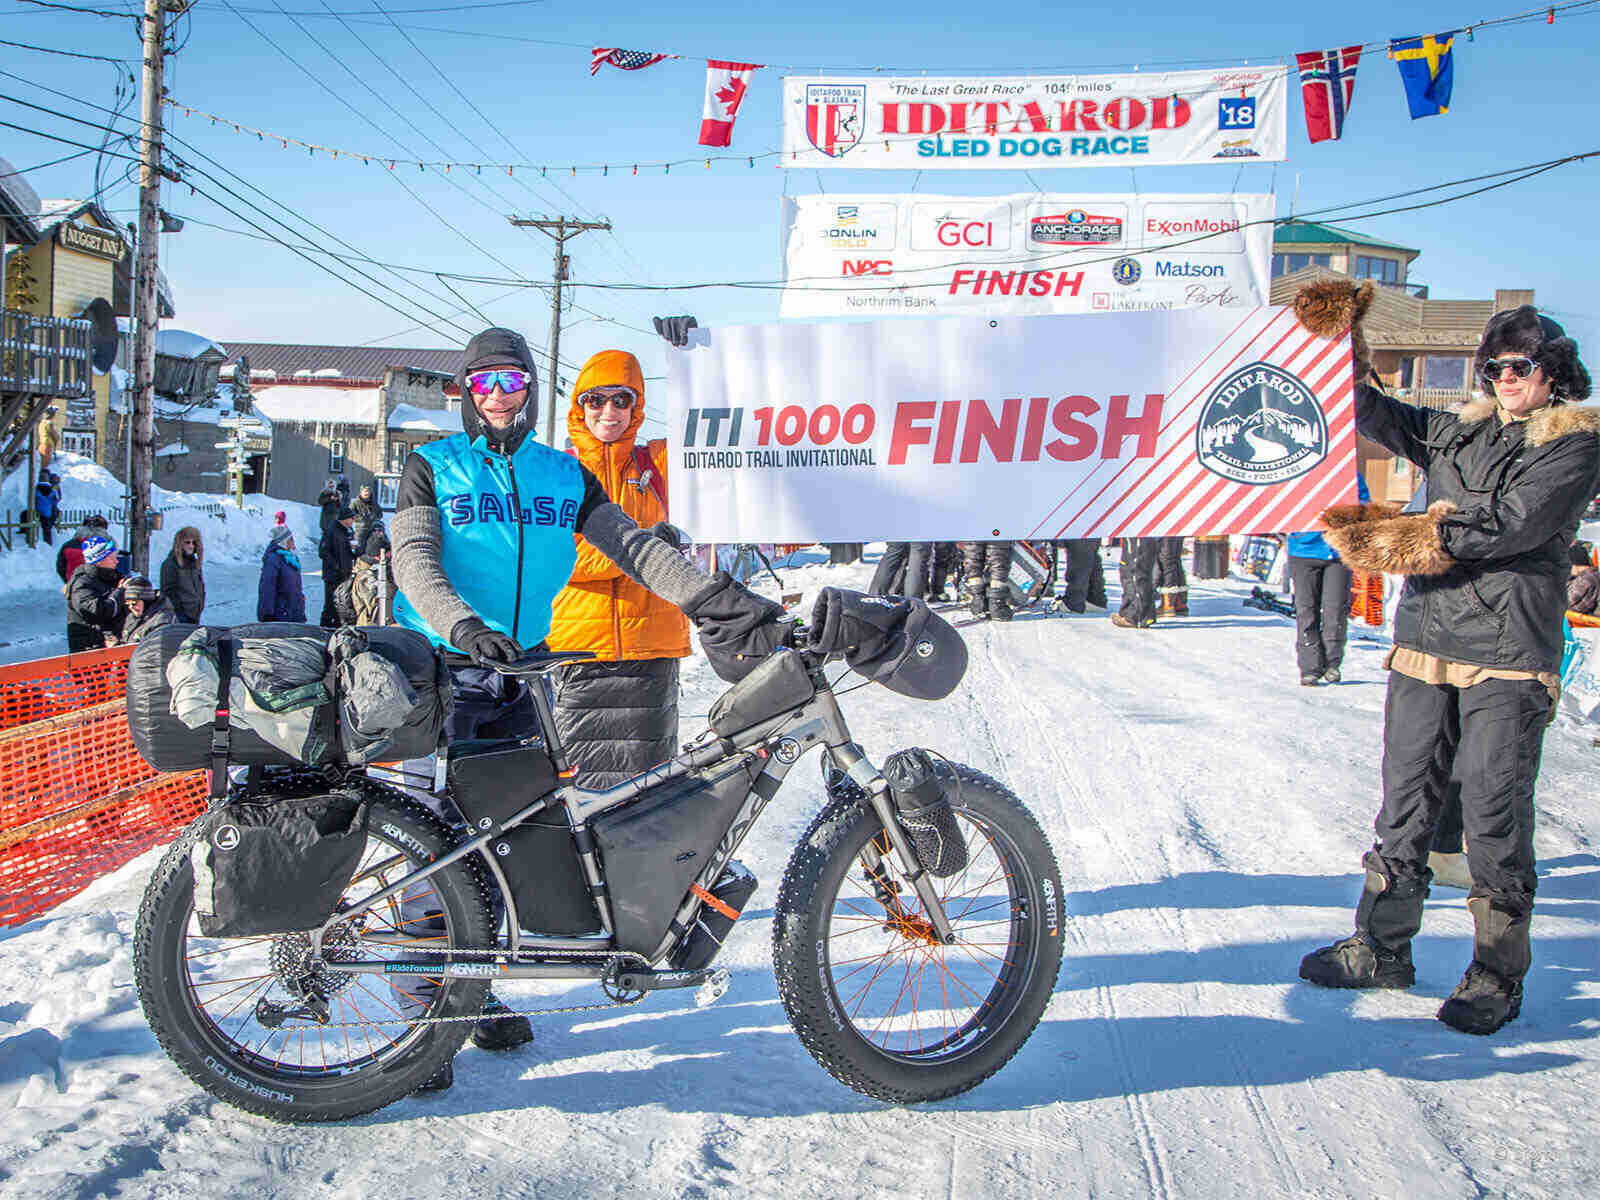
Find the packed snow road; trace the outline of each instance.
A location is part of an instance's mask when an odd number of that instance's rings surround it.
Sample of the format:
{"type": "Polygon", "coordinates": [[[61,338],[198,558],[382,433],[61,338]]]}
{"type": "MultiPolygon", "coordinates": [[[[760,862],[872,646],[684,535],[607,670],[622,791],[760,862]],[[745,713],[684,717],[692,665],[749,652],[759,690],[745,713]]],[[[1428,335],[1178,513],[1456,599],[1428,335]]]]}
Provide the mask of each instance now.
{"type": "MultiPolygon", "coordinates": [[[[1191,617],[1144,631],[1115,630],[1103,616],[1022,614],[1011,625],[967,628],[973,663],[961,691],[945,702],[923,705],[870,686],[841,701],[857,736],[878,762],[893,748],[923,744],[1000,777],[1030,804],[1051,838],[1068,886],[1065,959],[1054,999],[1036,1033],[1009,1067],[965,1097],[912,1110],[888,1108],[847,1091],[815,1065],[789,1030],[770,975],[770,911],[786,858],[822,796],[811,762],[798,768],[740,854],[763,882],[723,959],[735,974],[729,994],[705,1011],[665,992],[631,1009],[536,1018],[534,1046],[500,1057],[468,1048],[457,1060],[455,1089],[336,1127],[287,1128],[246,1116],[201,1094],[158,1051],[132,994],[129,940],[149,855],[42,919],[0,936],[0,1192],[29,1196],[503,1196],[864,1195],[959,1196],[1568,1196],[1594,1193],[1600,1173],[1591,1102],[1600,1080],[1600,856],[1592,737],[1559,720],[1548,736],[1539,793],[1541,884],[1523,1015],[1494,1038],[1466,1038],[1432,1019],[1471,956],[1462,892],[1435,891],[1416,950],[1418,985],[1407,993],[1320,992],[1294,980],[1301,954],[1348,931],[1376,801],[1383,689],[1379,642],[1353,638],[1340,687],[1299,687],[1288,620],[1241,607],[1248,584],[1195,586],[1191,617]]],[[[587,1003],[596,990],[520,984],[502,990],[516,1008],[587,1003]]],[[[685,733],[721,690],[701,659],[685,670],[685,733]]],[[[865,568],[784,571],[787,587],[865,584],[865,568]]]]}

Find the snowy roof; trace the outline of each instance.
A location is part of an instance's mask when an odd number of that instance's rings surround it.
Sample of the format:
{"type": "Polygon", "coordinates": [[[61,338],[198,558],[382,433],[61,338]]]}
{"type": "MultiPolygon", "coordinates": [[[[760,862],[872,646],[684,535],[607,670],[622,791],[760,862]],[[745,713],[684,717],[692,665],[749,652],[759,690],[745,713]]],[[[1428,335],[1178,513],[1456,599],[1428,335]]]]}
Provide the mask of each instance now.
{"type": "Polygon", "coordinates": [[[226,353],[220,344],[202,335],[179,329],[158,329],[156,336],[156,353],[180,358],[195,359],[210,351],[226,358],[226,353]]]}
{"type": "Polygon", "coordinates": [[[4,158],[0,156],[0,224],[5,240],[27,245],[37,242],[40,234],[35,216],[41,211],[39,198],[23,176],[4,158]]]}
{"type": "Polygon", "coordinates": [[[169,444],[160,448],[155,451],[155,457],[168,457],[188,454],[190,450],[188,446],[181,442],[169,444]]]}
{"type": "Polygon", "coordinates": [[[461,431],[461,423],[458,415],[451,411],[439,409],[426,409],[411,405],[399,404],[392,409],[388,422],[388,428],[395,429],[436,431],[449,434],[461,431]]]}
{"type": "Polygon", "coordinates": [[[424,370],[453,376],[462,361],[463,350],[248,342],[231,341],[226,344],[230,360],[242,353],[248,355],[253,369],[264,368],[274,370],[282,376],[291,377],[303,370],[309,370],[316,377],[358,379],[381,382],[386,368],[392,366],[424,370]]]}
{"type": "Polygon", "coordinates": [[[285,385],[256,389],[253,394],[254,404],[275,421],[291,421],[375,425],[379,402],[378,388],[340,388],[285,385]]]}

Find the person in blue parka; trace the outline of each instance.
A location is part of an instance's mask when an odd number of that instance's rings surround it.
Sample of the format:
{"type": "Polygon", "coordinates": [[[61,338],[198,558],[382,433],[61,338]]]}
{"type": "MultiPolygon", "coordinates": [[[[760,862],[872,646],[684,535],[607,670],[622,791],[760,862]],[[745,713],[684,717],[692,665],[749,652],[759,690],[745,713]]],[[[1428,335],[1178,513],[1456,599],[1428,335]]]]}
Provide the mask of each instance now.
{"type": "MultiPolygon", "coordinates": [[[[1341,667],[1346,643],[1352,574],[1320,532],[1297,532],[1288,534],[1287,547],[1297,630],[1296,653],[1302,686],[1341,683],[1341,667]]],[[[1359,499],[1364,503],[1371,499],[1365,480],[1357,473],[1359,499]]]]}

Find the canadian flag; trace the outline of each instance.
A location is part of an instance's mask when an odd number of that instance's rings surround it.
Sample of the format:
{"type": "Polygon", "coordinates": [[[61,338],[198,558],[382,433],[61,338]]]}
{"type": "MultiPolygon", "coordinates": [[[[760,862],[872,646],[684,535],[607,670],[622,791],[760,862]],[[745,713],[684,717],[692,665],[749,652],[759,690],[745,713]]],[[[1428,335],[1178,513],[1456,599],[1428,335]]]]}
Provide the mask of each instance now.
{"type": "Polygon", "coordinates": [[[703,117],[698,142],[702,146],[725,147],[730,145],[733,126],[747,91],[751,74],[762,65],[708,59],[703,117]]]}

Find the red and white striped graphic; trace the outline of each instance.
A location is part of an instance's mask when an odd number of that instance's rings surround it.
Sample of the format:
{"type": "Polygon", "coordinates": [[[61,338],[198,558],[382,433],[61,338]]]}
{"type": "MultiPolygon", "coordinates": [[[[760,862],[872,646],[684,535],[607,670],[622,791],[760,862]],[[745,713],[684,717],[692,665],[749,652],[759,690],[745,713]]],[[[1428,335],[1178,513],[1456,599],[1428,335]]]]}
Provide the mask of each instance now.
{"type": "Polygon", "coordinates": [[[1355,500],[1355,450],[1352,358],[1348,339],[1324,340],[1300,327],[1290,309],[1252,309],[1222,342],[1193,365],[1166,396],[1154,457],[1135,458],[1130,455],[1101,462],[1038,518],[1030,536],[1052,538],[1094,536],[1165,536],[1310,530],[1320,528],[1320,513],[1331,504],[1355,500]],[[1212,391],[1230,374],[1253,364],[1270,364],[1299,379],[1317,399],[1327,424],[1326,454],[1310,471],[1281,483],[1266,485],[1238,482],[1218,475],[1200,462],[1196,451],[1198,422],[1212,391]]]}

